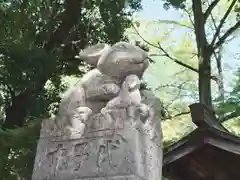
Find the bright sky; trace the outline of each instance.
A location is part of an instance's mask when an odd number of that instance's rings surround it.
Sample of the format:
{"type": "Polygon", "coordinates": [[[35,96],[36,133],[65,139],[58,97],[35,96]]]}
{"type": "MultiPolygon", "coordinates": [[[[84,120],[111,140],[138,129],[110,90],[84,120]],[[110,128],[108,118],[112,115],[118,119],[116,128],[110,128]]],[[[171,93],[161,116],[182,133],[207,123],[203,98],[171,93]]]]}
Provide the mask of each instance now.
{"type": "Polygon", "coordinates": [[[161,0],[142,0],[143,2],[143,11],[137,14],[140,16],[142,16],[142,18],[151,20],[162,19],[172,20],[176,20],[181,18],[181,14],[177,11],[172,10],[172,9],[167,11],[163,8],[163,4],[161,0]]]}
{"type": "MultiPolygon", "coordinates": [[[[137,16],[145,20],[155,20],[159,19],[164,20],[173,20],[177,21],[181,19],[181,13],[172,9],[167,11],[163,8],[163,4],[162,1],[158,0],[143,0],[143,11],[137,13],[137,16]]],[[[237,70],[237,67],[240,67],[239,64],[240,64],[237,60],[236,56],[239,56],[239,54],[236,54],[240,48],[240,38],[237,38],[224,47],[223,59],[224,77],[225,85],[228,86],[227,84],[231,83],[233,78],[232,74],[237,70]]]]}

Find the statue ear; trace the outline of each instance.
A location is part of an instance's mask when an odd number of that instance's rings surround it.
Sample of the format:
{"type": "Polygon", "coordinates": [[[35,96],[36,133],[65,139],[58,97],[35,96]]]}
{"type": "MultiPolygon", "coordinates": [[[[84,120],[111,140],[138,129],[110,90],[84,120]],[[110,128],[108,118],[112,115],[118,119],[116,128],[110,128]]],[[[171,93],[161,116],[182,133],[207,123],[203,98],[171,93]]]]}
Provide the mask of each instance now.
{"type": "Polygon", "coordinates": [[[92,65],[96,67],[99,59],[105,51],[106,52],[110,47],[110,46],[106,44],[102,43],[100,44],[94,45],[86,48],[81,51],[80,52],[78,56],[75,56],[75,58],[80,59],[91,65],[92,65]]]}

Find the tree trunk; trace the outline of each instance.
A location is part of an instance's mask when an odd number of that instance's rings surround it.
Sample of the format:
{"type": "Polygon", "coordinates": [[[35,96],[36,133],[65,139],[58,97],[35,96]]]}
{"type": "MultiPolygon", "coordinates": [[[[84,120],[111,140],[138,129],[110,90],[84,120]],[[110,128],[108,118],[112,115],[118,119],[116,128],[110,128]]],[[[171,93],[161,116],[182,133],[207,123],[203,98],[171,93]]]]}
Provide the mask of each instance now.
{"type": "Polygon", "coordinates": [[[2,127],[4,129],[11,129],[17,127],[21,127],[23,126],[25,121],[24,121],[27,115],[28,105],[28,100],[29,102],[27,95],[23,93],[24,94],[19,94],[19,95],[12,98],[12,104],[7,107],[6,108],[5,113],[6,116],[5,121],[2,127]]]}
{"type": "MultiPolygon", "coordinates": [[[[204,104],[211,110],[213,110],[212,104],[211,89],[211,78],[210,80],[211,72],[211,54],[207,51],[209,50],[205,49],[203,53],[199,56],[199,99],[200,103],[204,104]]],[[[206,48],[208,47],[204,47],[206,48]]]]}
{"type": "Polygon", "coordinates": [[[199,99],[200,103],[204,104],[211,110],[213,110],[212,104],[211,91],[211,60],[212,50],[208,44],[207,41],[206,37],[205,28],[204,14],[202,10],[202,1],[200,0],[192,0],[192,6],[194,18],[194,26],[197,45],[198,52],[199,70],[199,99]]]}
{"type": "MultiPolygon", "coordinates": [[[[6,117],[4,123],[2,127],[6,129],[7,128],[21,127],[24,125],[27,114],[28,111],[30,107],[30,103],[44,87],[44,86],[46,82],[51,76],[53,72],[49,72],[48,74],[41,74],[39,79],[34,87],[27,87],[26,91],[24,92],[19,95],[12,97],[12,101],[6,109],[5,113],[6,117]]],[[[85,0],[65,0],[65,10],[63,13],[62,18],[62,22],[56,30],[52,34],[52,35],[45,45],[44,47],[45,51],[50,52],[57,47],[59,47],[64,41],[68,35],[73,26],[77,24],[80,17],[80,13],[85,0]]]]}

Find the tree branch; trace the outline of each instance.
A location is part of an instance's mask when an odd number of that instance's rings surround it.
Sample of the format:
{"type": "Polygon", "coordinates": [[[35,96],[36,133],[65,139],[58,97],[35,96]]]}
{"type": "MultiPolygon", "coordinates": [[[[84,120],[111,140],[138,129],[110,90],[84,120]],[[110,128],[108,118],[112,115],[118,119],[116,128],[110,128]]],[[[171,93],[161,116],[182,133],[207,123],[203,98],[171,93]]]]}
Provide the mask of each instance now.
{"type": "Polygon", "coordinates": [[[61,44],[65,39],[69,32],[72,28],[77,22],[80,16],[81,9],[84,2],[84,0],[66,0],[65,3],[65,10],[63,14],[62,22],[60,25],[52,35],[49,40],[45,45],[44,48],[48,51],[50,51],[61,44]]]}
{"type": "Polygon", "coordinates": [[[222,123],[226,121],[240,116],[240,111],[238,108],[237,110],[229,114],[224,116],[224,117],[219,119],[220,123],[222,123]]]}
{"type": "Polygon", "coordinates": [[[237,1],[238,0],[233,0],[229,7],[225,13],[223,17],[220,21],[220,23],[216,30],[215,35],[214,33],[213,39],[210,46],[213,47],[216,40],[220,33],[221,29],[223,26],[226,20],[230,13],[237,1]]]}
{"type": "MultiPolygon", "coordinates": [[[[48,41],[44,46],[44,49],[49,52],[50,51],[52,51],[56,46],[60,46],[64,41],[68,35],[70,31],[78,22],[83,4],[86,1],[84,0],[66,0],[65,3],[65,11],[63,12],[61,24],[59,26],[52,35],[48,41]]],[[[34,87],[29,87],[26,91],[26,92],[35,94],[36,92],[34,91],[38,91],[41,90],[48,79],[51,75],[48,73],[44,74],[42,74],[37,83],[34,87]]]]}
{"type": "MultiPolygon", "coordinates": [[[[194,22],[191,17],[191,13],[185,8],[182,10],[187,13],[189,19],[192,25],[193,26],[194,26],[194,22]]],[[[194,31],[194,28],[193,29],[194,31]]]]}
{"type": "Polygon", "coordinates": [[[176,21],[170,20],[159,20],[160,23],[173,24],[183,27],[193,30],[194,30],[194,28],[190,26],[180,23],[176,21]]]}
{"type": "MultiPolygon", "coordinates": [[[[153,47],[161,50],[164,54],[161,54],[161,56],[163,56],[167,57],[176,63],[195,72],[198,73],[199,73],[199,70],[190,66],[191,65],[186,64],[175,58],[171,56],[170,55],[170,54],[165,51],[163,47],[159,44],[158,45],[158,46],[148,41],[144,38],[142,36],[138,31],[134,25],[133,23],[132,25],[134,29],[137,34],[144,42],[153,47]]],[[[214,76],[210,76],[210,77],[212,80],[217,81],[217,78],[214,76]]]]}
{"type": "MultiPolygon", "coordinates": [[[[221,57],[222,49],[222,45],[219,49],[218,56],[215,51],[214,49],[213,52],[216,62],[218,71],[218,79],[217,83],[220,96],[219,94],[219,96],[221,100],[222,103],[224,103],[225,92],[224,91],[224,82],[222,66],[222,55],[221,57]]],[[[213,29],[217,31],[218,27],[217,26],[214,18],[212,14],[213,13],[210,13],[211,19],[213,23],[215,29],[213,29]]],[[[219,118],[222,118],[224,114],[219,114],[219,118]]],[[[216,37],[220,38],[219,33],[216,37]]]]}
{"type": "Polygon", "coordinates": [[[212,11],[215,7],[220,1],[221,0],[214,0],[209,6],[204,14],[204,23],[206,23],[207,19],[211,13],[212,11]]]}
{"type": "MultiPolygon", "coordinates": [[[[42,89],[43,89],[46,82],[52,75],[53,72],[54,74],[54,70],[47,72],[43,72],[43,73],[39,75],[39,77],[36,82],[27,87],[25,91],[18,95],[14,97],[11,106],[6,109],[6,116],[5,121],[3,125],[3,127],[8,128],[12,128],[16,126],[21,126],[24,124],[28,109],[31,104],[31,102],[42,89]]],[[[44,46],[45,52],[49,52],[53,51],[56,47],[61,45],[64,41],[68,35],[70,31],[74,26],[74,25],[78,23],[78,20],[80,16],[81,10],[84,0],[65,0],[65,10],[62,15],[62,20],[60,25],[52,35],[44,46]]]]}
{"type": "Polygon", "coordinates": [[[161,85],[154,89],[154,91],[157,91],[161,89],[162,88],[176,88],[181,89],[185,84],[186,83],[190,81],[191,80],[188,80],[179,84],[174,83],[170,84],[165,84],[161,85]]]}
{"type": "Polygon", "coordinates": [[[190,114],[190,111],[186,111],[188,112],[182,112],[174,115],[170,115],[164,118],[163,119],[163,120],[172,119],[176,117],[182,116],[185,115],[190,114]]]}
{"type": "Polygon", "coordinates": [[[171,56],[170,55],[169,53],[165,51],[163,47],[162,48],[161,44],[159,44],[159,48],[163,53],[164,51],[164,55],[175,62],[176,63],[180,65],[193,71],[198,73],[199,71],[198,70],[194,68],[189,65],[186,64],[171,56]]]}
{"type": "Polygon", "coordinates": [[[240,22],[239,20],[236,24],[229,29],[227,31],[222,37],[220,37],[219,41],[215,44],[214,49],[215,49],[221,46],[231,34],[235,32],[240,26],[240,22]]]}

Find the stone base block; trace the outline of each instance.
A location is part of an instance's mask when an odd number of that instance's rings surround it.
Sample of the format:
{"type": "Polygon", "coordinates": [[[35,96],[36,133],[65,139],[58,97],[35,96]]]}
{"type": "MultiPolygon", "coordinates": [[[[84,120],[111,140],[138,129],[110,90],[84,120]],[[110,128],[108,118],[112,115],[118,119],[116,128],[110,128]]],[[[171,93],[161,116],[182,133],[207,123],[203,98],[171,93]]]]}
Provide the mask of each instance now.
{"type": "Polygon", "coordinates": [[[71,137],[64,137],[42,136],[39,140],[32,179],[33,180],[161,180],[162,156],[161,136],[159,136],[152,140],[140,128],[138,129],[133,128],[131,124],[126,122],[117,129],[101,129],[88,132],[83,138],[71,137]]]}

